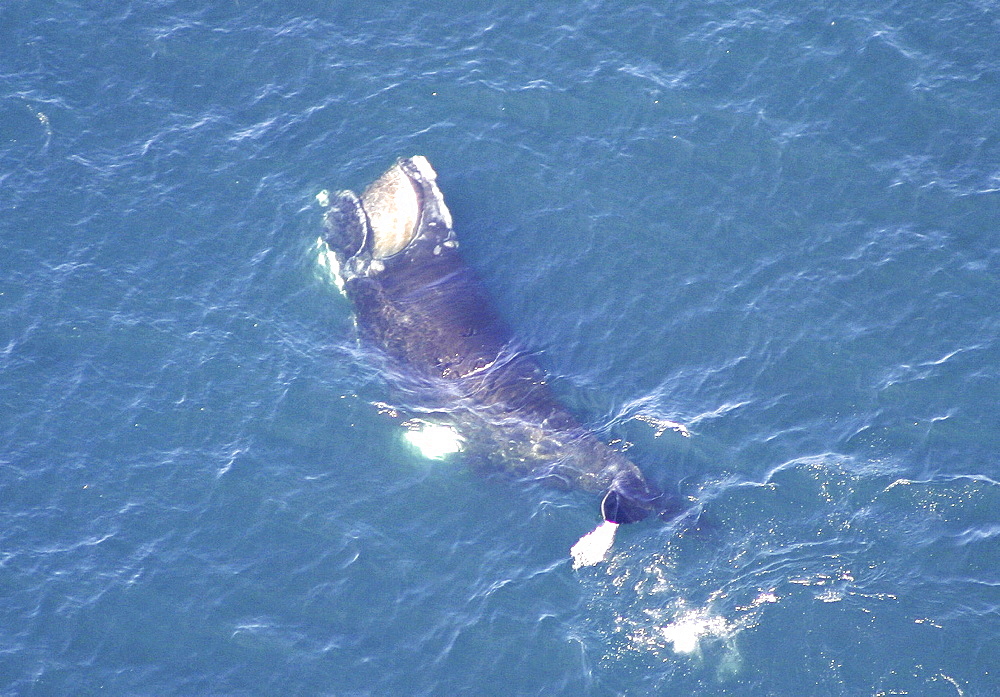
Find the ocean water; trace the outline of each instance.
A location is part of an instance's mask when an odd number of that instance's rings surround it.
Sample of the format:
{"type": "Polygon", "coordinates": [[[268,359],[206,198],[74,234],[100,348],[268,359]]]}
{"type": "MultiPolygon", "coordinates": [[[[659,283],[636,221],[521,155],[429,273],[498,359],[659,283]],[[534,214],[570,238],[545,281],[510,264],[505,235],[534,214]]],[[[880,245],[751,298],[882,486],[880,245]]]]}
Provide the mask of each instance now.
{"type": "Polygon", "coordinates": [[[399,3],[5,1],[0,14],[0,695],[913,695],[982,697],[1000,693],[1000,5],[985,0],[803,3],[772,1],[399,3]],[[362,188],[400,156],[417,154],[433,162],[466,254],[520,339],[537,354],[561,397],[586,424],[627,450],[651,480],[685,498],[698,516],[681,525],[647,522],[623,528],[606,563],[574,571],[568,549],[600,520],[596,497],[472,475],[458,459],[429,463],[405,444],[384,377],[357,347],[350,307],[316,265],[320,189],[362,188]]]}

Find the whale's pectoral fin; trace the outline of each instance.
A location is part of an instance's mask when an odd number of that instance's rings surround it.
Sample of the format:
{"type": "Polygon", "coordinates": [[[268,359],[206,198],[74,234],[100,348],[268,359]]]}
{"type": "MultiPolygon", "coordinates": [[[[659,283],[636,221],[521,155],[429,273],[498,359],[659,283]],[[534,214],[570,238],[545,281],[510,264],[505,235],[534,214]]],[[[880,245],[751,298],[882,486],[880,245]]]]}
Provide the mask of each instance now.
{"type": "Polygon", "coordinates": [[[326,234],[324,240],[330,249],[343,261],[356,255],[364,246],[368,236],[369,224],[367,216],[360,200],[354,192],[347,190],[335,193],[331,198],[325,217],[326,234]]]}

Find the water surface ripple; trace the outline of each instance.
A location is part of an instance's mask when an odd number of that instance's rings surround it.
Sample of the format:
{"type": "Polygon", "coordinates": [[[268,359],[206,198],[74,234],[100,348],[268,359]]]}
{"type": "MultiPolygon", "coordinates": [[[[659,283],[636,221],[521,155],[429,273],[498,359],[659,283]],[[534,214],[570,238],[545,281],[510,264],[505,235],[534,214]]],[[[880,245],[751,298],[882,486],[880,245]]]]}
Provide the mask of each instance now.
{"type": "Polygon", "coordinates": [[[989,2],[763,3],[445,3],[193,3],[187,0],[45,4],[23,0],[0,6],[0,609],[0,695],[194,695],[997,695],[1000,657],[1000,312],[1000,180],[998,8],[989,2]],[[436,167],[467,257],[571,410],[701,514],[695,522],[624,527],[606,564],[573,571],[568,549],[598,522],[593,497],[475,476],[456,461],[426,463],[405,445],[386,382],[355,337],[349,308],[316,265],[320,189],[361,188],[400,155],[425,154],[436,167]]]}

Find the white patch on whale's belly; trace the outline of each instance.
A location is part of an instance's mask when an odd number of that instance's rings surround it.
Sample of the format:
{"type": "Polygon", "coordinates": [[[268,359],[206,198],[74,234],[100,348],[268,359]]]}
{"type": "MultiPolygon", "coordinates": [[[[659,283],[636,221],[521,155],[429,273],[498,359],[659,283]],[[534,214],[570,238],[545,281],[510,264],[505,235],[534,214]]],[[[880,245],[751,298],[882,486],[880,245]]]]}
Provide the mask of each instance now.
{"type": "Polygon", "coordinates": [[[408,427],[403,437],[412,446],[425,458],[439,460],[464,449],[464,441],[455,428],[447,425],[418,421],[408,427]]]}

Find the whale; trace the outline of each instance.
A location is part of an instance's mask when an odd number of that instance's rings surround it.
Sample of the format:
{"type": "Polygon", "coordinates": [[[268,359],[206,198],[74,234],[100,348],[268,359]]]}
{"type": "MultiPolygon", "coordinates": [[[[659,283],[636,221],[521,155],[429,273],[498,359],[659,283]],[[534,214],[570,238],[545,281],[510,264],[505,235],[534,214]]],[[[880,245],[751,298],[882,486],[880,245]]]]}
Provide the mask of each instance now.
{"type": "Polygon", "coordinates": [[[599,494],[602,519],[614,525],[633,523],[668,511],[668,498],[647,480],[638,466],[587,428],[558,400],[533,354],[519,347],[507,323],[496,310],[481,281],[462,256],[452,217],[437,183],[437,174],[425,156],[413,156],[399,159],[359,195],[350,190],[322,194],[321,203],[325,204],[323,242],[336,263],[339,287],[351,302],[361,341],[376,352],[378,365],[408,400],[419,405],[423,422],[450,429],[462,444],[463,456],[473,468],[485,471],[504,470],[522,478],[599,494]]]}

